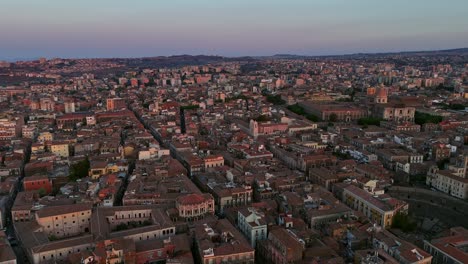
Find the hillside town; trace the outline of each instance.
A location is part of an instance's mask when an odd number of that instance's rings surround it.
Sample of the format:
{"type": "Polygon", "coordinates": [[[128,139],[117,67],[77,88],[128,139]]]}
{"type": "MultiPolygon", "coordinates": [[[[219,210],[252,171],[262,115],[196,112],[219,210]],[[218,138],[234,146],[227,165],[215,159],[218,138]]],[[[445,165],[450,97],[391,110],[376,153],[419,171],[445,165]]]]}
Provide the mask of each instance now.
{"type": "Polygon", "coordinates": [[[466,53],[448,53],[363,55],[332,57],[300,57],[284,55],[260,58],[241,57],[237,58],[183,56],[135,59],[44,59],[0,63],[0,263],[137,263],[204,264],[227,263],[347,263],[370,264],[399,263],[411,264],[468,263],[468,57],[466,53]]]}

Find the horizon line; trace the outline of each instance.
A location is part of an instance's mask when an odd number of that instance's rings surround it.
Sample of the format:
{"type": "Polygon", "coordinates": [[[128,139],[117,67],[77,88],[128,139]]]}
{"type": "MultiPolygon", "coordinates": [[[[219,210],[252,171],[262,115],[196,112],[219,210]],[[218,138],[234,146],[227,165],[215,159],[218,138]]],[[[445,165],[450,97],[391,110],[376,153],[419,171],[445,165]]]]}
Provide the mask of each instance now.
{"type": "Polygon", "coordinates": [[[152,58],[163,57],[170,58],[168,57],[187,56],[208,56],[212,57],[233,58],[231,59],[248,57],[255,58],[281,56],[313,57],[327,57],[342,56],[365,55],[392,54],[406,53],[429,52],[438,52],[458,50],[468,49],[468,47],[462,47],[458,48],[451,48],[433,49],[411,50],[388,51],[374,52],[365,52],[343,53],[324,54],[318,55],[314,55],[298,54],[283,52],[285,53],[278,53],[270,55],[244,55],[232,56],[216,54],[195,54],[185,53],[166,55],[140,56],[125,56],[117,57],[119,56],[93,57],[72,57],[74,56],[66,57],[52,57],[42,56],[19,58],[0,58],[0,61],[4,61],[12,63],[20,62],[25,62],[38,60],[42,58],[46,58],[48,60],[58,59],[73,60],[88,59],[88,60],[111,59],[139,59],[152,58]]]}

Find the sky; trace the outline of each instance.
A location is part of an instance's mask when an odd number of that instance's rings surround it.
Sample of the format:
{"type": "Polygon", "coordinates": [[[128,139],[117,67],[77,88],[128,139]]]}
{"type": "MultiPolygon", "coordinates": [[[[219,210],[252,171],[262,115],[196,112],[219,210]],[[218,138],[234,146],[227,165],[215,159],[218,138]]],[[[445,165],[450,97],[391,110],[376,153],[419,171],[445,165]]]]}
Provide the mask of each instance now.
{"type": "Polygon", "coordinates": [[[142,57],[185,54],[197,54],[231,56],[259,56],[279,54],[324,55],[346,54],[364,52],[383,52],[446,49],[468,47],[468,0],[263,0],[31,0],[0,0],[0,58],[9,60],[44,57],[79,58],[102,57],[142,57]]]}

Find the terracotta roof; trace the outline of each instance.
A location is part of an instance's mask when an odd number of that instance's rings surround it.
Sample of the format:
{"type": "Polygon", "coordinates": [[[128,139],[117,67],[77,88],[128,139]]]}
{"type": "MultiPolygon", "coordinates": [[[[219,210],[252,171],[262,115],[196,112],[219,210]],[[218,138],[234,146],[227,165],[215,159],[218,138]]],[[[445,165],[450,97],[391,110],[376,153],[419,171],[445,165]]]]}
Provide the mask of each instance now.
{"type": "Polygon", "coordinates": [[[46,207],[40,210],[36,213],[38,217],[42,218],[44,217],[48,217],[58,215],[67,214],[71,213],[84,211],[92,209],[92,205],[88,204],[75,204],[73,205],[52,206],[50,206],[46,207]]]}
{"type": "Polygon", "coordinates": [[[195,194],[187,194],[189,195],[182,196],[176,199],[179,204],[187,205],[190,204],[199,204],[204,202],[210,198],[209,195],[195,194]]]}

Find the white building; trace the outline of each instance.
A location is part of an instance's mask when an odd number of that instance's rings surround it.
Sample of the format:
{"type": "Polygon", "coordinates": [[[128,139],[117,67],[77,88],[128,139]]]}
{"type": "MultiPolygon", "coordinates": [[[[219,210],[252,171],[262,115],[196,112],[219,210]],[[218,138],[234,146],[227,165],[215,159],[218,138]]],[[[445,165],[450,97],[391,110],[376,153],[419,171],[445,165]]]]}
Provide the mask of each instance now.
{"type": "Polygon", "coordinates": [[[252,247],[255,248],[257,240],[262,240],[267,238],[267,226],[266,222],[264,218],[264,214],[260,212],[253,208],[243,208],[238,211],[238,223],[240,231],[247,237],[252,247]]]}
{"type": "Polygon", "coordinates": [[[468,199],[468,178],[466,178],[465,174],[460,174],[455,171],[447,170],[439,170],[436,166],[431,167],[427,175],[426,184],[431,187],[455,197],[463,199],[468,199]]]}

